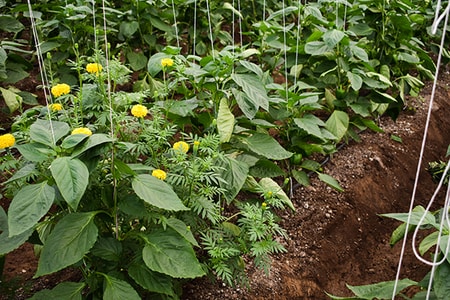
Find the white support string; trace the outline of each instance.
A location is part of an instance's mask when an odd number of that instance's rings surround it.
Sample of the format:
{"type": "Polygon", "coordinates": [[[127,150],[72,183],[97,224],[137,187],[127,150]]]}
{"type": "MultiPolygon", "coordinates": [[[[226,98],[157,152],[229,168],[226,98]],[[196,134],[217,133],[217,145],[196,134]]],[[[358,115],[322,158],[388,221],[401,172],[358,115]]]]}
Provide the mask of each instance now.
{"type": "Polygon", "coordinates": [[[50,90],[49,92],[50,87],[43,57],[40,43],[36,26],[36,24],[32,7],[30,0],[27,1],[29,14],[36,51],[41,78],[43,89],[44,97],[48,113],[49,119],[49,123],[52,136],[52,141],[55,146],[56,142],[53,125],[52,121],[50,117],[50,112],[51,110],[49,104],[49,100],[50,98],[50,103],[54,103],[53,102],[50,90]]]}
{"type": "MultiPolygon", "coordinates": [[[[197,0],[194,0],[194,16],[193,23],[194,28],[193,29],[193,55],[195,58],[196,52],[196,36],[197,18],[197,0]]],[[[195,59],[194,60],[195,62],[195,59]]]]}
{"type": "Polygon", "coordinates": [[[287,49],[286,42],[287,44],[286,28],[286,24],[285,5],[285,1],[283,0],[282,3],[282,8],[283,28],[283,41],[284,47],[283,45],[284,57],[285,79],[285,85],[286,101],[287,101],[289,97],[288,88],[288,81],[287,54],[287,49]]]}
{"type": "Polygon", "coordinates": [[[172,8],[174,19],[175,34],[176,34],[177,47],[180,48],[180,43],[179,39],[177,23],[176,12],[174,2],[174,0],[172,0],[172,8]]]}
{"type": "MultiPolygon", "coordinates": [[[[433,83],[432,91],[425,124],[422,142],[417,166],[414,185],[410,202],[409,212],[406,224],[406,228],[409,228],[411,221],[411,217],[414,206],[419,179],[419,176],[423,160],[427,138],[430,120],[434,102],[436,91],[437,83],[441,62],[444,46],[445,37],[445,33],[447,30],[447,23],[449,15],[449,11],[450,3],[446,9],[444,14],[438,17],[438,15],[436,12],[436,17],[433,24],[433,28],[437,29],[438,24],[438,20],[445,18],[444,26],[439,51],[437,62],[436,70],[433,83]]],[[[396,277],[393,290],[392,300],[394,300],[397,292],[398,284],[400,277],[401,269],[406,246],[407,239],[408,235],[407,229],[404,236],[399,260],[396,277]]],[[[440,10],[440,6],[438,6],[436,10],[440,10]]]]}
{"type": "Polygon", "coordinates": [[[295,64],[294,64],[296,69],[294,70],[296,71],[294,75],[294,87],[296,86],[297,80],[297,71],[299,51],[298,52],[301,33],[302,28],[301,27],[301,7],[302,5],[301,0],[298,0],[298,4],[297,25],[296,47],[295,56],[295,64]]]}
{"type": "Polygon", "coordinates": [[[211,17],[209,5],[209,0],[206,0],[207,16],[208,18],[209,30],[211,45],[212,56],[213,60],[215,60],[214,45],[212,30],[211,19],[211,17]]]}

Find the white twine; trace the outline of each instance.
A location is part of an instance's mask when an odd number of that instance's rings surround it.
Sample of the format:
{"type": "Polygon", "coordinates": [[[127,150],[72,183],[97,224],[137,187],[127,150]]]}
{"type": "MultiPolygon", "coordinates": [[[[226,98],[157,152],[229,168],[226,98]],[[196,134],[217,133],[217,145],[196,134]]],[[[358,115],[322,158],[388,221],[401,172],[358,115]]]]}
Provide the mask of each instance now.
{"type": "MultiPolygon", "coordinates": [[[[445,14],[438,16],[438,13],[436,13],[436,17],[432,27],[436,29],[441,19],[445,18],[444,26],[442,35],[441,40],[437,62],[436,70],[434,78],[430,100],[423,136],[416,172],[414,185],[410,202],[409,212],[406,224],[406,228],[409,228],[411,221],[411,217],[414,206],[419,179],[419,176],[423,160],[423,159],[431,115],[434,102],[438,78],[441,62],[444,46],[445,37],[445,33],[447,29],[447,24],[449,13],[450,4],[445,11],[445,14]]],[[[394,287],[392,296],[392,300],[394,300],[397,292],[398,284],[400,277],[401,269],[405,251],[406,247],[406,243],[408,235],[408,231],[406,230],[403,240],[394,287]]],[[[440,2],[436,10],[439,11],[440,9],[440,2]]],[[[420,256],[416,255],[420,260],[422,259],[420,256]]],[[[429,294],[428,294],[426,299],[429,299],[429,294]]],[[[414,250],[415,254],[417,252],[414,250]]]]}

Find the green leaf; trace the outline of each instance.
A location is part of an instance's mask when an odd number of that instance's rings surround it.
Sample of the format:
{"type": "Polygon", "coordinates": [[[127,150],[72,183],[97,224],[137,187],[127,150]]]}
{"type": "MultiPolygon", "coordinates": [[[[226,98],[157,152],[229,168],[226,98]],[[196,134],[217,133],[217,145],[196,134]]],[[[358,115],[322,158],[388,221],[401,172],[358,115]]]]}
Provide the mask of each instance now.
{"type": "Polygon", "coordinates": [[[218,166],[222,167],[221,177],[225,182],[220,181],[220,186],[225,189],[224,197],[229,205],[232,202],[241,189],[244,184],[248,174],[249,168],[247,164],[243,162],[237,160],[227,155],[222,161],[218,162],[218,166]]]}
{"type": "Polygon", "coordinates": [[[351,84],[353,90],[358,91],[361,89],[363,81],[362,77],[358,75],[353,73],[350,71],[348,71],[347,74],[347,76],[351,84]]]}
{"type": "Polygon", "coordinates": [[[149,58],[147,65],[147,70],[152,77],[155,77],[158,73],[162,71],[162,69],[161,60],[164,58],[171,58],[171,55],[169,55],[165,53],[157,53],[155,54],[149,58]]]}
{"type": "Polygon", "coordinates": [[[28,185],[24,186],[15,196],[12,201],[8,210],[8,220],[9,236],[12,237],[20,234],[35,226],[39,221],[49,210],[55,198],[55,189],[49,186],[45,180],[43,183],[28,185]]]}
{"type": "Polygon", "coordinates": [[[321,41],[313,41],[305,44],[305,53],[315,56],[319,56],[332,51],[333,49],[334,48],[330,48],[325,42],[321,41]]]}
{"type": "Polygon", "coordinates": [[[0,30],[8,32],[17,33],[25,29],[25,27],[22,23],[12,16],[7,15],[4,15],[0,16],[0,30]]]}
{"type": "Polygon", "coordinates": [[[242,89],[247,96],[249,100],[253,102],[257,108],[261,107],[268,112],[269,106],[269,102],[270,100],[267,94],[266,88],[261,81],[256,75],[252,74],[242,74],[232,73],[231,77],[242,89]]]}
{"type": "Polygon", "coordinates": [[[369,59],[368,54],[364,49],[360,47],[355,44],[351,44],[353,45],[350,45],[350,50],[354,56],[364,62],[369,62],[369,59]]]}
{"type": "Polygon", "coordinates": [[[85,283],[81,282],[62,282],[52,289],[51,290],[45,289],[38,292],[33,295],[29,300],[45,300],[49,299],[68,300],[82,300],[82,292],[85,287],[85,283]]]}
{"type": "Polygon", "coordinates": [[[3,89],[5,88],[0,87],[0,90],[5,101],[5,102],[9,109],[11,113],[19,109],[22,103],[22,97],[14,92],[8,89],[3,89]]]}
{"type": "Polygon", "coordinates": [[[9,237],[8,223],[8,219],[4,210],[0,205],[0,233],[1,231],[0,238],[0,257],[14,250],[26,242],[33,232],[34,228],[29,229],[20,234],[16,235],[12,237],[9,237]]]}
{"type": "Polygon", "coordinates": [[[275,181],[270,178],[262,178],[259,182],[260,186],[263,188],[264,192],[272,191],[274,196],[276,197],[293,210],[295,210],[293,204],[289,198],[280,186],[275,181]]]}
{"type": "Polygon", "coordinates": [[[429,249],[437,244],[437,241],[439,236],[439,232],[437,231],[435,231],[428,235],[420,242],[419,249],[419,253],[422,255],[424,255],[429,249]]]}
{"type": "Polygon", "coordinates": [[[258,111],[259,107],[259,106],[252,101],[245,93],[237,89],[233,88],[232,87],[232,92],[240,109],[249,120],[253,119],[258,111]]]}
{"type": "Polygon", "coordinates": [[[90,136],[89,136],[85,142],[81,145],[78,147],[76,147],[72,154],[73,157],[76,157],[97,146],[100,145],[114,141],[111,138],[104,134],[94,134],[90,136]]]}
{"type": "Polygon", "coordinates": [[[63,217],[56,225],[52,232],[48,236],[42,249],[35,278],[44,275],[56,272],[77,262],[82,259],[85,254],[91,249],[97,240],[98,230],[94,222],[94,217],[98,212],[88,212],[86,213],[72,213],[63,217]]]}
{"type": "Polygon", "coordinates": [[[308,176],[306,172],[302,171],[294,170],[292,170],[292,174],[295,180],[299,183],[304,186],[308,186],[310,185],[310,181],[308,176]]]}
{"type": "MultiPolygon", "coordinates": [[[[386,282],[382,282],[374,284],[359,286],[354,286],[346,285],[359,299],[365,299],[369,300],[376,299],[391,299],[394,289],[395,281],[390,281],[386,282]]],[[[417,285],[417,282],[413,281],[409,279],[403,279],[398,281],[397,288],[397,294],[404,289],[408,287],[417,285]]]]}
{"type": "Polygon", "coordinates": [[[100,258],[108,261],[119,262],[122,254],[122,245],[120,241],[112,237],[100,237],[97,241],[93,247],[90,252],[94,255],[100,258]]]}
{"type": "Polygon", "coordinates": [[[344,136],[348,129],[349,123],[349,117],[347,113],[342,111],[336,110],[335,110],[326,122],[326,127],[337,139],[337,141],[340,141],[344,136]]]}
{"type": "Polygon", "coordinates": [[[186,224],[182,221],[176,218],[173,218],[173,217],[166,220],[166,224],[174,230],[189,242],[193,245],[198,247],[199,246],[194,236],[186,224]]]}
{"type": "Polygon", "coordinates": [[[129,51],[126,56],[130,64],[130,66],[134,71],[138,71],[146,67],[147,63],[147,57],[141,52],[135,53],[137,52],[129,51]]]}
{"type": "Polygon", "coordinates": [[[217,120],[217,127],[220,138],[220,142],[223,143],[229,142],[230,139],[232,135],[234,128],[234,123],[235,119],[228,106],[228,104],[226,98],[222,98],[219,105],[219,108],[217,120]]]}
{"type": "Polygon", "coordinates": [[[127,282],[105,274],[102,275],[105,277],[105,288],[103,296],[103,300],[121,300],[125,299],[130,300],[139,300],[141,299],[135,289],[127,282]]]}
{"type": "Polygon", "coordinates": [[[436,296],[436,299],[441,300],[447,300],[450,294],[450,280],[449,282],[450,274],[450,265],[448,261],[444,261],[443,263],[439,264],[435,271],[433,285],[433,290],[436,296]]]}
{"type": "Polygon", "coordinates": [[[30,138],[34,141],[51,147],[55,146],[57,141],[69,133],[70,128],[68,124],[63,122],[37,119],[36,122],[31,125],[30,130],[30,138]]]}
{"type": "Polygon", "coordinates": [[[293,155],[293,153],[286,150],[272,137],[270,135],[261,133],[254,133],[253,135],[244,140],[244,141],[248,146],[250,150],[268,159],[279,160],[287,159],[293,155]]]}
{"type": "Polygon", "coordinates": [[[128,268],[128,273],[132,279],[141,286],[147,290],[153,292],[161,294],[165,294],[170,296],[174,296],[172,278],[166,275],[150,270],[141,259],[132,262],[128,268]]]}
{"type": "Polygon", "coordinates": [[[119,35],[121,35],[125,38],[128,39],[132,37],[135,32],[139,29],[139,23],[136,21],[126,22],[126,21],[120,23],[119,31],[119,35]]]}
{"type": "Polygon", "coordinates": [[[334,189],[340,192],[343,192],[344,190],[340,185],[337,180],[333,177],[327,174],[322,173],[318,173],[318,178],[325,183],[330,186],[334,189]]]}
{"type": "Polygon", "coordinates": [[[283,176],[285,173],[278,165],[271,161],[266,159],[260,159],[255,165],[250,168],[250,175],[260,178],[265,177],[274,177],[283,176]]]}
{"type": "Polygon", "coordinates": [[[322,121],[322,120],[315,116],[311,114],[307,114],[300,118],[294,118],[294,122],[297,126],[305,131],[309,134],[317,137],[322,139],[324,138],[321,131],[320,127],[327,125],[322,121]]]}
{"type": "Polygon", "coordinates": [[[191,244],[184,239],[176,232],[172,229],[168,228],[164,230],[160,228],[147,235],[147,242],[143,250],[143,259],[145,263],[151,270],[168,275],[175,278],[192,278],[204,276],[205,273],[197,259],[197,258],[191,244]]]}
{"type": "Polygon", "coordinates": [[[76,135],[70,135],[65,138],[64,139],[62,142],[61,147],[65,149],[69,149],[74,147],[81,143],[83,141],[89,137],[86,135],[78,134],[74,134],[76,135]]]}
{"type": "Polygon", "coordinates": [[[138,196],[143,200],[148,203],[159,208],[167,210],[176,211],[189,210],[181,201],[170,185],[159,179],[147,174],[140,174],[133,179],[132,184],[133,189],[138,196]]]}
{"type": "Polygon", "coordinates": [[[323,34],[323,40],[328,47],[332,49],[333,48],[347,35],[345,33],[341,31],[336,29],[333,29],[328,31],[323,34]]]}
{"type": "Polygon", "coordinates": [[[72,209],[76,211],[79,203],[86,189],[89,182],[89,173],[88,169],[84,163],[78,159],[67,157],[60,157],[53,161],[50,167],[52,175],[60,192],[64,199],[72,209]]]}
{"type": "Polygon", "coordinates": [[[50,157],[52,156],[56,156],[56,152],[51,149],[47,146],[39,143],[26,143],[28,144],[16,145],[15,146],[15,147],[26,160],[33,162],[42,162],[46,160],[50,157]]]}
{"type": "Polygon", "coordinates": [[[34,163],[26,163],[22,168],[15,172],[13,176],[12,176],[6,181],[3,183],[6,184],[22,178],[26,178],[37,174],[38,172],[34,163]]]}
{"type": "MultiPolygon", "coordinates": [[[[425,212],[425,209],[421,206],[416,206],[411,214],[409,225],[419,225],[419,222],[421,218],[425,212]]],[[[428,210],[424,219],[421,225],[431,225],[435,227],[435,228],[439,228],[439,226],[436,222],[435,216],[430,212],[428,210]]],[[[381,216],[392,218],[403,222],[406,223],[408,219],[408,213],[390,213],[386,214],[381,214],[381,216]]]]}

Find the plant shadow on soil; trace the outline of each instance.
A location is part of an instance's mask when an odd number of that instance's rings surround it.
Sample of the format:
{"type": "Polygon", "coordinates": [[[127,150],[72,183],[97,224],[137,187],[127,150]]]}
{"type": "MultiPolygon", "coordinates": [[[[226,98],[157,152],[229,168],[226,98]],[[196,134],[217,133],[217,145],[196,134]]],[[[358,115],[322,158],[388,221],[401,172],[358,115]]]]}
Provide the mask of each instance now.
{"type": "MultiPolygon", "coordinates": [[[[324,165],[324,171],[337,179],[345,191],[340,193],[327,186],[316,178],[312,178],[310,187],[295,188],[292,200],[296,208],[295,212],[283,212],[281,224],[287,231],[289,237],[282,241],[288,252],[274,257],[269,276],[249,265],[250,288],[229,288],[219,282],[213,283],[204,277],[185,284],[182,300],[211,299],[287,299],[328,299],[324,291],[341,296],[351,296],[345,284],[356,285],[368,284],[395,279],[401,248],[400,243],[391,248],[389,244],[390,235],[400,222],[378,216],[383,213],[408,212],[413,188],[432,85],[428,84],[421,94],[422,101],[412,99],[408,107],[414,107],[414,112],[402,113],[395,123],[389,118],[381,118],[379,124],[385,133],[362,132],[360,142],[351,142],[331,157],[330,161],[324,165]],[[401,137],[402,143],[391,139],[392,135],[401,137]]],[[[0,283],[0,299],[23,299],[41,289],[51,288],[63,280],[78,281],[81,277],[77,271],[69,270],[36,279],[32,279],[38,265],[31,244],[26,244],[6,256],[3,279],[0,283]]],[[[419,178],[415,204],[426,205],[436,186],[425,169],[429,161],[443,160],[450,140],[450,103],[450,72],[445,71],[438,84],[423,161],[419,178]]],[[[415,258],[409,243],[402,265],[401,278],[420,280],[430,269],[415,258]]],[[[443,197],[439,197],[435,209],[443,205],[443,197]]],[[[6,208],[7,204],[1,199],[0,204],[6,208]]]]}

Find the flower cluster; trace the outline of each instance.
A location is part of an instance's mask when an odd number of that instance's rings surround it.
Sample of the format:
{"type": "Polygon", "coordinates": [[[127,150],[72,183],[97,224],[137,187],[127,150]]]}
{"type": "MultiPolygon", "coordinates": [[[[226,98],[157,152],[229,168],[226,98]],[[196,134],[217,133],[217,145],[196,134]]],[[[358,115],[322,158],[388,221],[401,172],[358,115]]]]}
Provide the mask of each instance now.
{"type": "Polygon", "coordinates": [[[174,150],[184,152],[182,153],[187,153],[189,150],[189,144],[187,144],[187,143],[183,141],[179,141],[179,142],[174,143],[173,148],[174,150]]]}
{"type": "Polygon", "coordinates": [[[58,84],[52,87],[51,89],[51,93],[52,93],[54,97],[57,97],[71,93],[70,92],[70,87],[68,84],[62,83],[63,84],[58,84]]]}
{"type": "Polygon", "coordinates": [[[98,75],[102,70],[102,65],[97,63],[88,63],[86,67],[86,71],[91,74],[95,74],[98,75]]]}
{"type": "Polygon", "coordinates": [[[79,134],[84,134],[90,136],[92,135],[92,131],[88,128],[84,127],[79,127],[81,128],[75,128],[71,133],[72,135],[79,134]]]}
{"type": "Polygon", "coordinates": [[[132,115],[138,118],[142,118],[146,116],[148,112],[148,110],[145,106],[138,104],[136,105],[134,105],[131,110],[132,115]]]}
{"type": "Polygon", "coordinates": [[[62,104],[58,103],[54,103],[50,105],[50,109],[51,111],[56,112],[62,110],[63,108],[62,104]]]}
{"type": "Polygon", "coordinates": [[[152,176],[153,176],[161,180],[165,180],[167,176],[166,172],[160,169],[156,169],[152,171],[152,176]]]}
{"type": "Polygon", "coordinates": [[[0,149],[4,149],[10,147],[12,147],[15,143],[15,137],[11,134],[5,134],[0,136],[0,149]]]}
{"type": "Polygon", "coordinates": [[[162,59],[161,60],[161,65],[163,68],[168,67],[172,67],[174,63],[174,61],[170,58],[164,58],[162,59]]]}

